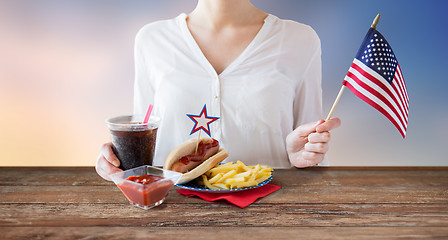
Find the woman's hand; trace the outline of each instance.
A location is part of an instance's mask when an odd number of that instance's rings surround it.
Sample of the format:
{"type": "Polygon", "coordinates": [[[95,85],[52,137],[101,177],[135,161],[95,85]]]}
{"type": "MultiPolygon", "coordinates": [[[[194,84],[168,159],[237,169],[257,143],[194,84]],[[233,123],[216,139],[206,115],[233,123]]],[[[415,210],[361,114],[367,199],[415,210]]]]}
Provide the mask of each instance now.
{"type": "Polygon", "coordinates": [[[120,165],[120,161],[114,153],[112,149],[112,143],[106,143],[102,145],[99,156],[98,156],[95,168],[97,173],[103,178],[106,180],[111,181],[111,180],[108,175],[118,172],[123,171],[117,167],[121,166],[120,165]]]}
{"type": "Polygon", "coordinates": [[[327,121],[319,120],[319,121],[302,125],[297,128],[287,136],[286,141],[288,155],[291,162],[295,167],[301,168],[313,166],[323,161],[325,155],[328,150],[328,144],[330,140],[330,130],[334,129],[340,126],[341,122],[339,118],[333,118],[327,121]]]}

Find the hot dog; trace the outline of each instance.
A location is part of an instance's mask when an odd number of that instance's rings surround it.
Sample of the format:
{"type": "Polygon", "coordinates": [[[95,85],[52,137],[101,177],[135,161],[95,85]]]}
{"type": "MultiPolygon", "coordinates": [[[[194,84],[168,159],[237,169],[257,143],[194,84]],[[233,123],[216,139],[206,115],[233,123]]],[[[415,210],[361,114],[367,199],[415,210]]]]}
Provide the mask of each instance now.
{"type": "Polygon", "coordinates": [[[177,184],[182,184],[190,181],[200,176],[207,171],[223,160],[228,156],[228,152],[224,149],[219,147],[219,143],[216,139],[204,138],[199,141],[197,152],[196,147],[198,139],[190,139],[174,148],[168,155],[165,161],[163,168],[165,169],[183,173],[177,184]]]}

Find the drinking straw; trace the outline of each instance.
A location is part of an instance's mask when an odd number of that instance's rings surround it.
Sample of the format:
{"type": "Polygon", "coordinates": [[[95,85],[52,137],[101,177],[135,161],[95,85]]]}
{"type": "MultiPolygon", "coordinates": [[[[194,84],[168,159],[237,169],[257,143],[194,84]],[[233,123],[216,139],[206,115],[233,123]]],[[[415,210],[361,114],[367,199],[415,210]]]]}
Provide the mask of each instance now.
{"type": "Polygon", "coordinates": [[[153,107],[153,106],[154,105],[150,104],[147,110],[147,112],[143,123],[147,123],[150,117],[153,107]]]}

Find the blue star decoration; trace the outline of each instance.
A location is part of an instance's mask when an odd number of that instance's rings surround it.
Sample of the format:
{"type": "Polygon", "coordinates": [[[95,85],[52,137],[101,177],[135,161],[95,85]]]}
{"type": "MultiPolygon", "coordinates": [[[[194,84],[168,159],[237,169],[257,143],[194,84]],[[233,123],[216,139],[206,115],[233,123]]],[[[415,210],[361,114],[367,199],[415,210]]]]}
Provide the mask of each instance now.
{"type": "Polygon", "coordinates": [[[207,111],[206,106],[205,104],[200,114],[199,115],[187,114],[186,114],[195,124],[190,134],[190,135],[200,130],[202,130],[211,137],[210,129],[209,125],[213,122],[219,119],[219,117],[212,117],[207,115],[207,111]]]}

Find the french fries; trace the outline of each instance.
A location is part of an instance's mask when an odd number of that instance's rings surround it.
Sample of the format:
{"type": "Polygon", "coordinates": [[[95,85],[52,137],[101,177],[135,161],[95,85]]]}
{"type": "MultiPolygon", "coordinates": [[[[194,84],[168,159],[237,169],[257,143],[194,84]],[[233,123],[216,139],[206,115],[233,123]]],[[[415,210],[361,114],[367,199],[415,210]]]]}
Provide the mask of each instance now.
{"type": "Polygon", "coordinates": [[[206,188],[213,189],[235,189],[239,188],[255,186],[271,177],[273,169],[265,165],[246,166],[242,161],[237,161],[236,163],[230,162],[216,166],[205,173],[197,180],[200,185],[204,185],[206,188]]]}

